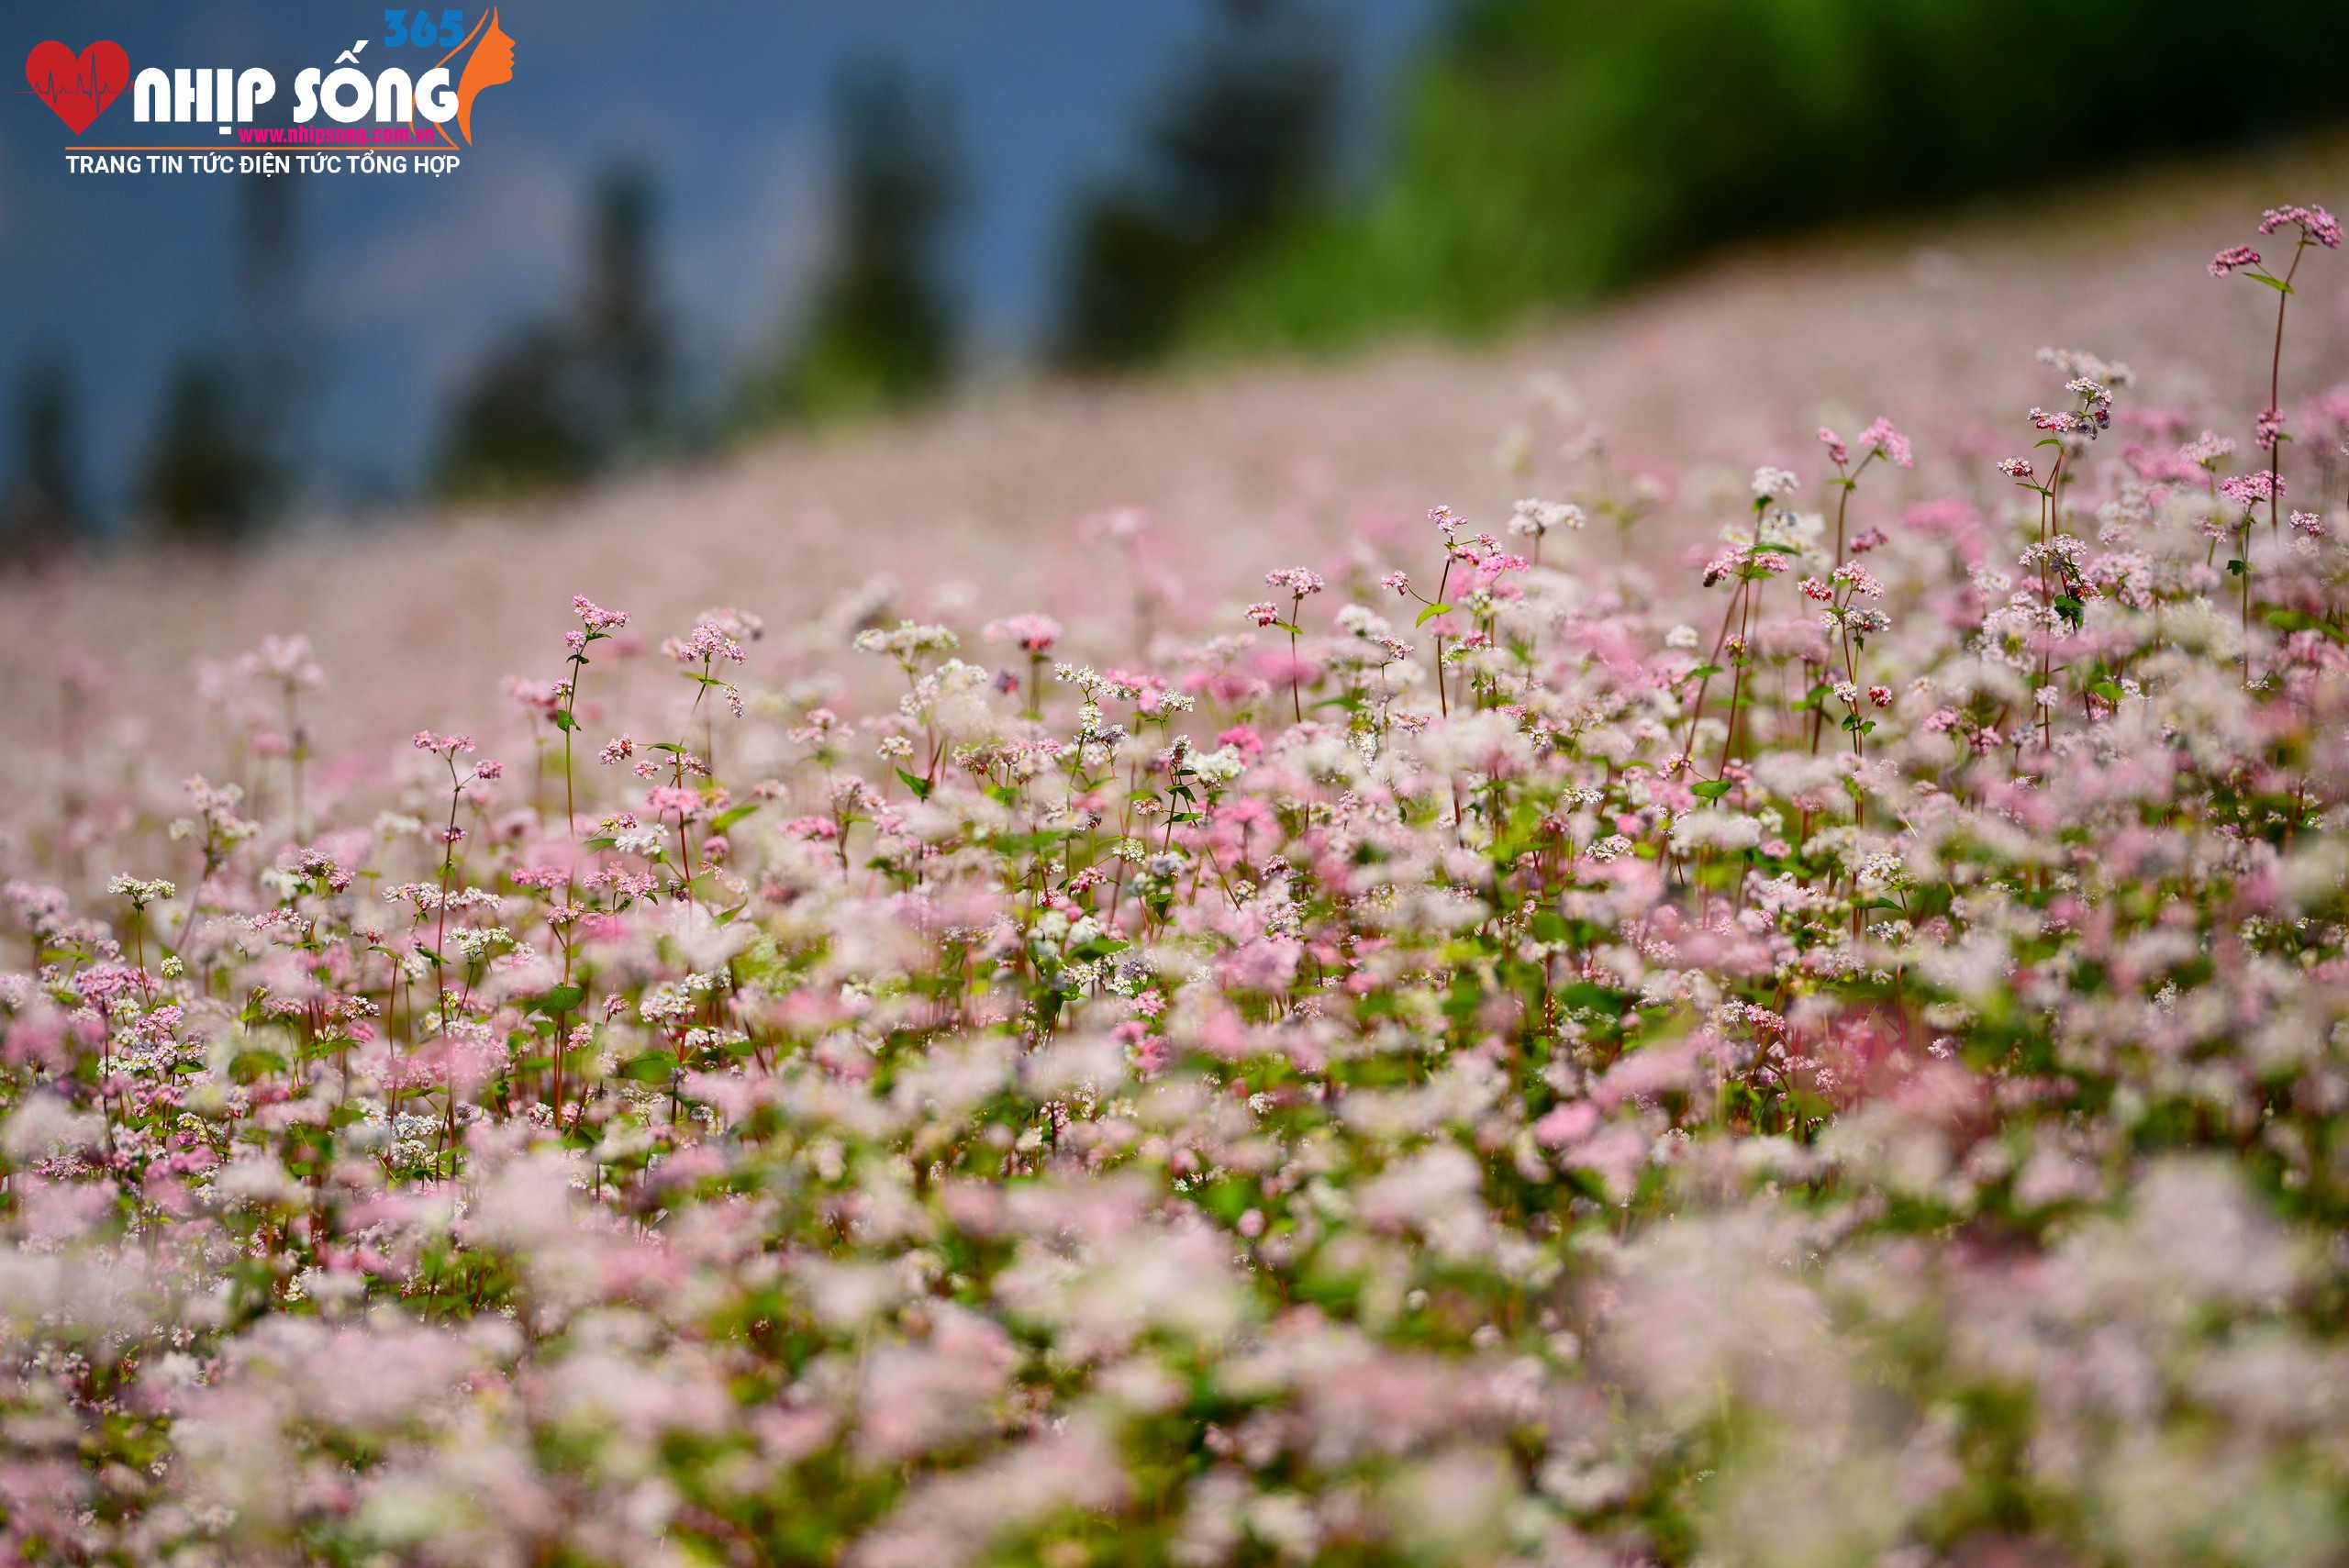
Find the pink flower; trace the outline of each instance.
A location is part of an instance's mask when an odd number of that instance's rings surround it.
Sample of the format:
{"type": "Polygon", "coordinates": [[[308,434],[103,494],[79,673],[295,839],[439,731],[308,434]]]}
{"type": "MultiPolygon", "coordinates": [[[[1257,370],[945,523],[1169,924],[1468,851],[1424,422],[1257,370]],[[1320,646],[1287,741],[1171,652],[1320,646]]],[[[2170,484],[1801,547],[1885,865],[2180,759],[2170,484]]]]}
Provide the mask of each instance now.
{"type": "Polygon", "coordinates": [[[2208,264],[2208,271],[2212,277],[2223,278],[2234,270],[2258,265],[2262,259],[2259,252],[2248,247],[2239,245],[2220,250],[2208,264]]]}
{"type": "Polygon", "coordinates": [[[707,663],[720,659],[738,663],[744,662],[746,655],[741,646],[717,623],[706,620],[697,624],[689,637],[666,639],[662,646],[662,652],[680,663],[707,663]]]}
{"type": "Polygon", "coordinates": [[[574,595],[571,606],[590,632],[600,634],[624,628],[629,622],[629,612],[604,610],[584,595],[574,595]]]}
{"type": "Polygon", "coordinates": [[[2019,481],[2027,483],[2036,478],[2034,466],[2027,460],[2018,457],[2002,460],[1997,466],[2003,474],[2019,481]]]}
{"type": "Polygon", "coordinates": [[[2339,221],[2322,206],[2296,206],[2267,209],[2257,228],[2262,235],[2271,234],[2288,224],[2296,224],[2302,229],[2304,242],[2314,241],[2331,249],[2341,248],[2342,229],[2339,221]]]}
{"type": "Polygon", "coordinates": [[[2277,445],[2283,429],[2285,419],[2280,408],[2269,407],[2257,416],[2254,426],[2254,442],[2259,448],[2272,450],[2277,445]]]}
{"type": "Polygon", "coordinates": [[[2281,478],[2272,471],[2258,471],[2247,474],[2230,476],[2220,483],[2220,493],[2228,499],[2247,506],[2280,496],[2287,487],[2281,478]]]}
{"type": "Polygon", "coordinates": [[[1063,626],[1050,617],[1037,613],[1026,613],[1007,617],[989,623],[983,632],[989,640],[1009,640],[1030,655],[1041,655],[1050,651],[1063,634],[1063,626]]]}
{"type": "Polygon", "coordinates": [[[1913,457],[1909,442],[1885,418],[1880,417],[1862,431],[1858,439],[1864,448],[1880,453],[1898,467],[1907,468],[1913,467],[1913,457]]]}
{"type": "Polygon", "coordinates": [[[1258,602],[1249,606],[1244,613],[1252,623],[1260,628],[1272,627],[1280,621],[1280,612],[1276,606],[1269,602],[1258,602]]]}
{"type": "Polygon", "coordinates": [[[1286,589],[1299,598],[1322,592],[1325,584],[1319,574],[1302,568],[1294,568],[1275,571],[1267,573],[1265,580],[1267,585],[1286,589]]]}
{"type": "Polygon", "coordinates": [[[1893,694],[1888,686],[1878,684],[1872,684],[1867,689],[1867,695],[1871,703],[1877,708],[1887,708],[1891,705],[1893,694]]]}
{"type": "Polygon", "coordinates": [[[1817,430],[1817,438],[1826,450],[1831,461],[1840,467],[1847,464],[1849,453],[1844,442],[1831,428],[1822,426],[1817,430]]]}

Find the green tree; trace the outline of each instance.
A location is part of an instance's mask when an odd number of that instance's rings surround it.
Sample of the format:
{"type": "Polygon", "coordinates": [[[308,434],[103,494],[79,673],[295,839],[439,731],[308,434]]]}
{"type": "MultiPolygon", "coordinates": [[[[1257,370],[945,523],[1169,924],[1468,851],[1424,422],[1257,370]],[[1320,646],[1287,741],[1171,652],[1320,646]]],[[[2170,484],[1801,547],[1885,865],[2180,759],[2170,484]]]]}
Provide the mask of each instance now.
{"type": "Polygon", "coordinates": [[[2216,11],[2202,0],[2143,0],[2130,6],[2053,6],[2007,0],[1468,0],[1415,84],[1391,172],[1362,207],[1300,213],[1194,323],[1193,338],[1215,344],[1338,343],[1399,324],[1487,329],[1539,307],[1574,306],[1653,278],[1731,241],[2081,176],[2176,151],[2238,143],[2349,114],[2349,76],[2333,66],[2349,44],[2349,10],[2333,0],[2287,0],[2216,11]]]}
{"type": "Polygon", "coordinates": [[[1260,246],[1279,222],[1317,199],[1329,175],[1339,80],[1337,58],[1325,33],[1308,16],[1272,0],[1220,0],[1219,27],[1160,106],[1146,133],[1146,156],[1139,173],[1096,187],[1081,199],[1072,230],[1065,294],[1054,350],[1063,362],[1085,369],[1136,363],[1161,353],[1175,340],[1187,315],[1260,246]]]}
{"type": "Polygon", "coordinates": [[[253,435],[261,412],[250,406],[250,388],[233,356],[224,351],[200,349],[184,351],[168,371],[139,484],[139,500],[160,536],[179,543],[210,545],[236,543],[249,537],[271,513],[280,494],[280,474],[253,435]]]}
{"type": "Polygon", "coordinates": [[[676,437],[673,318],[666,305],[658,260],[657,194],[650,173],[638,165],[621,163],[605,171],[590,187],[583,232],[583,254],[575,293],[564,311],[515,326],[484,354],[451,399],[444,419],[434,482],[442,495],[473,498],[506,496],[570,487],[609,470],[642,462],[667,450],[676,437]]]}
{"type": "Polygon", "coordinates": [[[901,65],[891,61],[862,64],[844,76],[835,95],[836,247],[801,334],[746,391],[744,418],[752,427],[781,421],[863,415],[905,407],[937,393],[952,376],[956,352],[956,309],[943,278],[943,246],[960,184],[950,116],[941,102],[918,96],[901,65]]]}
{"type": "Polygon", "coordinates": [[[61,356],[47,354],[36,359],[25,371],[18,392],[16,478],[7,501],[6,535],[0,535],[0,561],[39,568],[68,551],[88,522],[80,473],[78,402],[69,369],[61,356]]]}

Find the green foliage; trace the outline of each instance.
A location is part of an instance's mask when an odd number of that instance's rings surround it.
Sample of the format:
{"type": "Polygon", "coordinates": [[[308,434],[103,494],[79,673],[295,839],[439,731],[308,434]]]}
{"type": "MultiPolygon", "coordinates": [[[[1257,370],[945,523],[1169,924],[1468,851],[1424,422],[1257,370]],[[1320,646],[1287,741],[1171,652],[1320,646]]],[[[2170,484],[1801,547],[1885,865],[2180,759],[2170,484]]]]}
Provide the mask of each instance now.
{"type": "Polygon", "coordinates": [[[68,546],[87,519],[78,459],[78,407],[72,380],[63,359],[52,354],[38,359],[26,369],[18,392],[16,471],[0,521],[0,560],[37,565],[55,557],[68,546]]]}
{"type": "Polygon", "coordinates": [[[235,541],[250,534],[268,514],[280,490],[281,475],[255,432],[260,412],[252,405],[250,384],[227,354],[193,350],[181,356],[169,373],[140,481],[140,500],[161,535],[177,542],[218,544],[235,541]]]}
{"type": "Polygon", "coordinates": [[[1080,202],[1070,241],[1067,284],[1054,350],[1065,364],[1092,369],[1132,364],[1162,354],[1186,329],[1198,306],[1262,251],[1267,239],[1318,196],[1325,181],[1338,79],[1328,40],[1305,15],[1273,0],[1227,0],[1222,25],[1163,101],[1146,131],[1146,156],[1139,171],[1090,190],[1080,202]]]}
{"type": "Polygon", "coordinates": [[[607,467],[651,456],[675,436],[670,324],[663,304],[655,255],[655,195],[650,176],[640,169],[618,165],[603,173],[590,195],[579,288],[564,314],[521,323],[484,356],[450,406],[435,479],[442,495],[472,498],[523,495],[576,485],[607,467]]]}
{"type": "Polygon", "coordinates": [[[1574,306],[1644,282],[1727,242],[2107,171],[2115,162],[2232,143],[2340,116],[2349,106],[2349,78],[2333,67],[2349,40],[2349,10],[2317,0],[2216,12],[2194,0],[2156,0],[2126,8],[2052,7],[1999,0],[1473,0],[1414,87],[1392,175],[1366,206],[1301,219],[1195,320],[1195,344],[1333,346],[1399,324],[1464,332],[1492,329],[1539,307],[1574,306]]]}
{"type": "Polygon", "coordinates": [[[836,251],[804,329],[747,388],[738,420],[753,430],[782,422],[865,416],[915,405],[942,388],[953,369],[956,311],[941,279],[941,244],[959,185],[949,120],[939,104],[921,102],[899,66],[869,64],[843,80],[837,100],[838,200],[836,251]]]}

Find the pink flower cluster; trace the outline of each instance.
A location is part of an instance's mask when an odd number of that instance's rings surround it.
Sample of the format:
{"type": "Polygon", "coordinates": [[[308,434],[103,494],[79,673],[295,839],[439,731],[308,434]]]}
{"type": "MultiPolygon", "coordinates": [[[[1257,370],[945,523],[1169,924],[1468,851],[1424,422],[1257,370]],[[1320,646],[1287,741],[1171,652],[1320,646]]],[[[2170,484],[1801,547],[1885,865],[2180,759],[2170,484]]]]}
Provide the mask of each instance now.
{"type": "MultiPolygon", "coordinates": [[[[1256,1564],[2327,1562],[2340,1556],[2349,1366],[2349,580],[2334,453],[2275,440],[2246,474],[2214,428],[2264,428],[2269,348],[2254,400],[2143,414],[2125,453],[2061,438],[1997,486],[1881,422],[1827,448],[1830,518],[1792,510],[1793,475],[1765,466],[1669,573],[1563,523],[1543,565],[1447,507],[1266,576],[1290,607],[1199,605],[1130,640],[1030,612],[983,624],[1027,656],[1028,685],[957,656],[975,617],[895,621],[865,599],[773,639],[742,609],[694,617],[642,683],[590,652],[628,620],[588,601],[484,738],[518,762],[463,764],[473,736],[383,728],[367,756],[313,766],[301,710],[324,678],[293,639],[210,669],[222,720],[166,760],[128,722],[55,737],[0,810],[0,1558],[96,1562],[1256,1564]],[[2310,506],[2274,530],[2221,505],[2275,499],[2287,475],[2310,506]]],[[[1660,532],[1699,515],[1641,509],[1720,483],[1677,474],[1642,500],[1596,482],[1556,506],[1660,532]]],[[[2105,428],[2127,370],[2062,353],[2068,438],[2105,428]]],[[[2325,246],[2321,209],[2278,209],[2325,246]]]]}

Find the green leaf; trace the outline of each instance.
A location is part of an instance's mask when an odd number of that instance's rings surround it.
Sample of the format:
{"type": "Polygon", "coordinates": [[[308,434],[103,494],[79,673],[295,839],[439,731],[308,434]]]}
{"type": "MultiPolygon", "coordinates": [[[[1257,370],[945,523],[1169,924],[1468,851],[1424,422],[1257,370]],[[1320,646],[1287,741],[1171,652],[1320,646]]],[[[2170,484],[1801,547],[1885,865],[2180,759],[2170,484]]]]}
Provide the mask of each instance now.
{"type": "Polygon", "coordinates": [[[1566,940],[1569,933],[1564,918],[1556,912],[1545,909],[1535,913],[1531,921],[1531,932],[1537,940],[1553,943],[1566,940]]]}
{"type": "Polygon", "coordinates": [[[1425,625],[1428,621],[1441,615],[1451,613],[1454,606],[1449,604],[1429,604],[1420,612],[1414,623],[1415,628],[1425,625]]]}
{"type": "Polygon", "coordinates": [[[1718,800],[1728,793],[1733,786],[1733,782],[1726,779],[1717,779],[1698,782],[1691,786],[1691,793],[1699,798],[1707,800],[1718,800]]]}
{"type": "Polygon", "coordinates": [[[759,809],[759,803],[754,801],[735,806],[717,815],[711,821],[711,831],[723,832],[734,824],[745,818],[759,809]]]}
{"type": "Polygon", "coordinates": [[[914,774],[904,769],[899,768],[895,770],[899,777],[917,798],[927,801],[932,788],[930,781],[914,774]]]}
{"type": "Polygon", "coordinates": [[[2123,699],[2125,694],[2121,686],[2110,677],[2092,682],[2087,689],[2090,693],[2116,705],[2123,699]]]}
{"type": "Polygon", "coordinates": [[[569,731],[578,728],[576,721],[567,707],[554,711],[552,721],[559,730],[569,731]]]}
{"type": "Polygon", "coordinates": [[[619,1076],[640,1083],[656,1084],[666,1083],[678,1069],[678,1058],[667,1050],[656,1050],[640,1055],[625,1063],[619,1070],[619,1076]]]}
{"type": "Polygon", "coordinates": [[[2246,562],[2239,558],[2229,560],[2227,569],[2230,574],[2238,577],[2243,576],[2247,569],[2246,562]]]}
{"type": "Polygon", "coordinates": [[[2266,611],[2263,617],[2269,626],[2282,631],[2317,631],[2337,643],[2349,643],[2349,633],[2325,620],[2304,612],[2280,609],[2266,611]]]}
{"type": "Polygon", "coordinates": [[[1574,983],[1560,989],[1556,998],[1568,1008],[1591,1010],[1620,1015],[1627,994],[1600,986],[1593,983],[1586,981],[1574,983]]]}
{"type": "Polygon", "coordinates": [[[2296,292],[2289,284],[2262,271],[2249,271],[2244,274],[2253,280],[2267,285],[2285,295],[2290,295],[2296,292]]]}
{"type": "Polygon", "coordinates": [[[551,1014],[560,1014],[576,1008],[584,998],[584,988],[577,984],[564,984],[553,987],[533,1005],[534,1009],[551,1014]]]}
{"type": "Polygon", "coordinates": [[[1703,680],[1723,673],[1723,666],[1708,663],[1697,666],[1688,671],[1683,679],[1693,679],[1703,680]]]}

